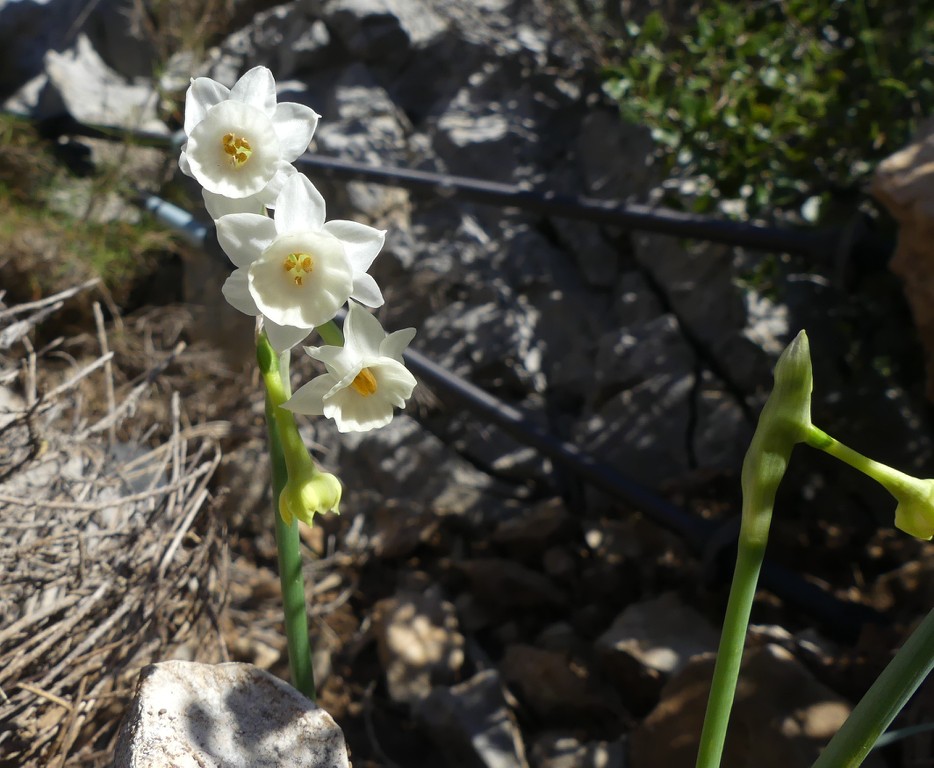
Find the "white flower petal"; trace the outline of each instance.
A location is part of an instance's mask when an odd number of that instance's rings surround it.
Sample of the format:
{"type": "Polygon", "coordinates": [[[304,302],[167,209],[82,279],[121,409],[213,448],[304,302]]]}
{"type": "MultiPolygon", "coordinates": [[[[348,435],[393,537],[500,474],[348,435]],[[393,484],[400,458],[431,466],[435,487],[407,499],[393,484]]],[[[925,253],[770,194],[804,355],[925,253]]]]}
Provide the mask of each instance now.
{"type": "Polygon", "coordinates": [[[297,345],[307,337],[310,331],[306,328],[297,328],[279,325],[268,318],[264,318],[264,325],[270,343],[276,351],[280,353],[297,345]]]}
{"type": "Polygon", "coordinates": [[[333,387],[337,380],[332,374],[322,374],[299,388],[282,407],[293,412],[311,415],[323,415],[324,411],[323,398],[333,387]]]}
{"type": "Polygon", "coordinates": [[[270,120],[262,111],[241,102],[228,100],[213,106],[189,134],[186,152],[189,167],[194,178],[209,191],[233,198],[245,197],[257,193],[271,181],[279,168],[281,160],[279,144],[270,120]],[[251,153],[239,166],[225,150],[229,136],[248,142],[251,153]]]}
{"type": "Polygon", "coordinates": [[[251,213],[262,215],[265,207],[261,199],[263,192],[241,198],[231,198],[210,192],[202,188],[202,194],[205,208],[212,219],[217,220],[223,216],[238,213],[251,213]]]}
{"type": "MultiPolygon", "coordinates": [[[[330,388],[322,396],[323,385],[316,393],[322,397],[321,410],[326,417],[334,419],[340,432],[368,431],[391,422],[394,407],[404,408],[417,382],[402,362],[388,356],[379,356],[366,360],[362,359],[354,343],[354,336],[352,328],[344,346],[306,347],[305,351],[314,358],[323,361],[328,367],[330,388]]],[[[356,326],[359,334],[363,316],[370,317],[364,310],[351,304],[351,314],[347,321],[356,326]]],[[[401,350],[412,335],[408,330],[395,334],[388,346],[401,350]]]]}
{"type": "Polygon", "coordinates": [[[378,358],[380,354],[380,346],[386,335],[378,320],[355,302],[350,302],[343,330],[345,338],[345,347],[353,348],[362,359],[378,358]]]}
{"type": "Polygon", "coordinates": [[[182,146],[179,158],[179,166],[182,173],[189,177],[193,177],[186,153],[187,143],[182,146]]]}
{"type": "Polygon", "coordinates": [[[340,381],[324,398],[323,412],[326,417],[335,419],[340,432],[365,431],[383,426],[391,421],[394,407],[405,407],[405,401],[410,397],[416,383],[414,376],[400,363],[385,358],[366,368],[376,382],[376,389],[366,396],[352,386],[357,374],[351,372],[340,381]]]}
{"type": "Polygon", "coordinates": [[[377,307],[382,306],[384,300],[379,287],[374,278],[365,272],[354,272],[353,291],[352,289],[351,298],[369,307],[377,307]]]}
{"type": "Polygon", "coordinates": [[[230,305],[242,313],[252,316],[256,316],[260,314],[249,292],[247,272],[242,269],[235,269],[227,279],[222,288],[222,293],[230,305]]]}
{"type": "Polygon", "coordinates": [[[393,404],[375,395],[364,397],[358,394],[352,387],[348,386],[326,397],[323,404],[323,415],[334,420],[341,433],[367,431],[384,426],[392,421],[393,413],[393,404]]]}
{"type": "Polygon", "coordinates": [[[263,254],[276,237],[274,222],[266,216],[250,213],[237,213],[220,217],[216,222],[217,240],[234,265],[241,268],[248,267],[263,254]]]}
{"type": "Polygon", "coordinates": [[[325,364],[329,372],[342,379],[352,373],[354,377],[363,367],[362,360],[351,347],[324,346],[322,347],[305,347],[305,352],[311,357],[325,364]]]}
{"type": "Polygon", "coordinates": [[[210,108],[229,98],[230,92],[227,87],[218,82],[206,77],[199,77],[192,80],[186,94],[186,99],[184,121],[184,132],[189,136],[193,128],[203,119],[210,108]]]}
{"type": "Polygon", "coordinates": [[[294,175],[298,173],[297,169],[285,160],[281,161],[276,173],[269,183],[260,194],[263,196],[265,204],[268,208],[275,208],[278,196],[285,182],[294,175]]]}
{"type": "Polygon", "coordinates": [[[383,246],[385,240],[386,232],[357,222],[342,220],[334,220],[324,224],[323,229],[342,241],[346,253],[355,272],[366,272],[383,246]]]}
{"type": "Polygon", "coordinates": [[[276,228],[281,236],[299,232],[317,232],[322,229],[325,219],[325,202],[323,196],[304,175],[297,173],[285,181],[277,198],[275,216],[276,228]]]}
{"type": "Polygon", "coordinates": [[[377,391],[374,396],[380,396],[397,407],[404,408],[405,402],[411,395],[417,381],[411,372],[401,363],[393,359],[386,358],[368,367],[377,382],[377,391]]]}
{"type": "Polygon", "coordinates": [[[403,353],[413,339],[416,334],[416,328],[407,328],[389,334],[380,344],[379,349],[381,355],[395,360],[401,363],[403,353]]]}
{"type": "Polygon", "coordinates": [[[276,91],[274,78],[269,68],[257,66],[245,73],[237,82],[230,91],[230,98],[255,107],[261,110],[271,118],[276,108],[276,91]]]}
{"type": "Polygon", "coordinates": [[[262,314],[278,324],[302,328],[311,328],[329,321],[347,300],[352,288],[352,272],[338,240],[323,233],[305,232],[279,236],[249,268],[250,290],[262,314]],[[307,266],[295,266],[307,262],[307,266]]]}
{"type": "Polygon", "coordinates": [[[277,104],[272,118],[273,126],[278,138],[283,156],[289,162],[294,161],[306,151],[312,139],[320,116],[307,106],[291,102],[277,104]]]}
{"type": "Polygon", "coordinates": [[[212,219],[217,220],[222,216],[234,213],[252,213],[265,214],[267,208],[274,208],[277,196],[284,182],[292,175],[296,174],[297,170],[290,164],[283,161],[273,179],[259,193],[241,198],[231,198],[202,190],[205,207],[212,219]]]}

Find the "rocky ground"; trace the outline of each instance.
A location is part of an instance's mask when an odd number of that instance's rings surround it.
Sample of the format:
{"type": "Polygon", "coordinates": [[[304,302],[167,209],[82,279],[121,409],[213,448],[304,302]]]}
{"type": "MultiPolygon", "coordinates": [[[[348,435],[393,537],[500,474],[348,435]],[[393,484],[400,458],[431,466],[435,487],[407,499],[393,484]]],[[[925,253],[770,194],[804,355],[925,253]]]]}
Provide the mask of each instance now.
{"type": "MultiPolygon", "coordinates": [[[[823,258],[767,253],[466,202],[460,198],[312,176],[327,198],[330,217],[356,218],[390,231],[374,272],[388,299],[380,314],[386,328],[417,327],[417,351],[524,413],[534,424],[721,531],[703,546],[653,522],[651,506],[596,491],[576,474],[462,408],[441,387],[422,385],[412,407],[377,434],[341,436],[328,422],[307,425],[308,444],[347,484],[343,515],[306,531],[320,702],[344,729],[355,765],[602,766],[691,765],[727,584],[731,533],[738,514],[738,469],[780,349],[802,326],[808,330],[815,363],[814,422],[863,452],[922,475],[931,462],[930,425],[918,345],[897,283],[879,262],[855,262],[845,246],[823,258]]],[[[1,49],[17,66],[0,66],[6,105],[49,117],[65,110],[81,121],[129,125],[168,135],[178,124],[180,98],[191,74],[205,74],[231,84],[250,65],[269,65],[280,84],[280,98],[307,103],[323,116],[311,150],[323,156],[468,176],[542,191],[645,203],[657,200],[664,181],[647,130],[622,124],[599,90],[600,47],[585,21],[559,2],[356,0],[278,5],[241,3],[203,55],[161,49],[151,27],[121,24],[119,3],[100,2],[79,27],[64,23],[74,4],[61,0],[60,15],[27,1],[0,6],[0,34],[18,31],[1,49]]],[[[890,499],[826,458],[800,449],[780,499],[769,555],[833,597],[877,610],[883,622],[855,628],[768,590],[760,598],[728,765],[807,766],[917,618],[930,608],[932,566],[927,547],[893,531],[890,499]]],[[[166,268],[134,295],[147,333],[164,342],[183,336],[202,352],[202,371],[192,357],[167,381],[184,396],[186,419],[231,422],[213,492],[230,541],[229,601],[220,621],[228,655],[285,674],[258,389],[250,370],[250,324],[224,305],[218,289],[227,267],[194,250],[184,253],[184,280],[166,268]],[[194,308],[182,318],[159,307],[181,301],[194,308]]],[[[198,202],[180,179],[161,176],[152,164],[129,174],[194,210],[198,202]]],[[[922,765],[931,755],[924,734],[887,748],[877,764],[922,765]]],[[[924,689],[900,725],[931,720],[930,689],[924,689]]],[[[97,163],[106,145],[76,138],[97,163]]]]}

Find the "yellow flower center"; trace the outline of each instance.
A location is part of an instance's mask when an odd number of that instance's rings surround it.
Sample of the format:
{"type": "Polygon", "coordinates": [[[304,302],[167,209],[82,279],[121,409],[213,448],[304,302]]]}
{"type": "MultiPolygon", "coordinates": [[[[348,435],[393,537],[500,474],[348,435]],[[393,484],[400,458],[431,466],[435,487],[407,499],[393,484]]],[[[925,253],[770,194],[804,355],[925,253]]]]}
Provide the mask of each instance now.
{"type": "Polygon", "coordinates": [[[375,393],[377,389],[377,382],[375,378],[368,368],[363,368],[356,376],[351,385],[358,393],[364,397],[368,397],[375,393]]]}
{"type": "Polygon", "coordinates": [[[291,253],[283,260],[283,268],[290,274],[295,285],[301,287],[306,276],[312,273],[314,266],[314,262],[312,256],[306,253],[291,253]]]}
{"type": "Polygon", "coordinates": [[[224,151],[230,158],[231,164],[236,168],[242,167],[249,159],[253,152],[249,142],[246,138],[236,136],[232,133],[226,133],[222,139],[222,144],[224,151]]]}

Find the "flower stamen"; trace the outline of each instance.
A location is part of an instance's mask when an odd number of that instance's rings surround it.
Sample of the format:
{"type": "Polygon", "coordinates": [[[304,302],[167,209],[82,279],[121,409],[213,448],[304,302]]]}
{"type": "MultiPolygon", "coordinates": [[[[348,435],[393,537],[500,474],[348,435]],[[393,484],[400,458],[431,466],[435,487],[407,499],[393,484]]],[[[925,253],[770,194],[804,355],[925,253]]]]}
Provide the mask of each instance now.
{"type": "Polygon", "coordinates": [[[355,377],[351,384],[354,390],[364,397],[368,397],[374,394],[377,390],[377,382],[374,376],[368,368],[363,368],[355,377]]]}
{"type": "Polygon", "coordinates": [[[230,157],[231,163],[235,168],[240,168],[248,161],[253,152],[249,141],[244,137],[240,137],[236,136],[232,133],[228,133],[223,136],[222,141],[224,152],[230,157]]]}
{"type": "Polygon", "coordinates": [[[283,260],[283,267],[287,272],[291,274],[294,284],[299,287],[303,285],[305,276],[313,272],[314,264],[313,258],[308,253],[291,253],[283,260]]]}

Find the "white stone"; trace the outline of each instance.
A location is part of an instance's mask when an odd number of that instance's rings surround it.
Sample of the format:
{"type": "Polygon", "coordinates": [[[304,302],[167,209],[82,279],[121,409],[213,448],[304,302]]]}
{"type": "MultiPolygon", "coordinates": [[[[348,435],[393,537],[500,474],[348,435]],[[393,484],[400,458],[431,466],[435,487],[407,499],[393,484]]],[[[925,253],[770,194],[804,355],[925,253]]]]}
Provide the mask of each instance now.
{"type": "Polygon", "coordinates": [[[158,97],[152,85],[131,85],[109,67],[95,50],[88,37],[82,34],[78,36],[75,47],[62,53],[51,51],[46,55],[45,66],[49,81],[47,92],[43,93],[38,109],[44,113],[55,114],[54,107],[60,102],[76,120],[84,123],[109,125],[167,134],[169,130],[156,114],[158,97]]]}
{"type": "Polygon", "coordinates": [[[338,768],[350,768],[342,731],[327,713],[283,681],[252,665],[239,663],[211,665],[179,661],[167,661],[145,667],[141,673],[134,699],[121,729],[116,748],[114,768],[338,768]]]}

